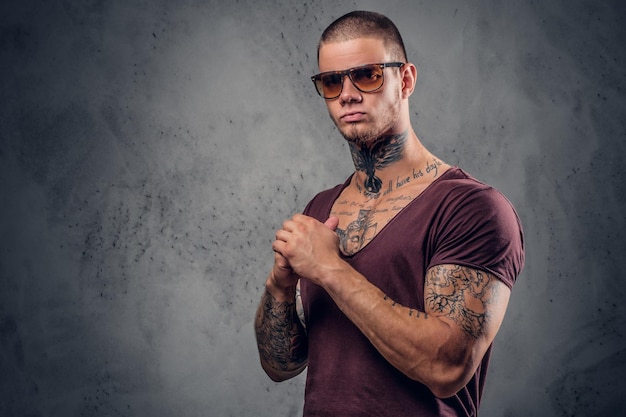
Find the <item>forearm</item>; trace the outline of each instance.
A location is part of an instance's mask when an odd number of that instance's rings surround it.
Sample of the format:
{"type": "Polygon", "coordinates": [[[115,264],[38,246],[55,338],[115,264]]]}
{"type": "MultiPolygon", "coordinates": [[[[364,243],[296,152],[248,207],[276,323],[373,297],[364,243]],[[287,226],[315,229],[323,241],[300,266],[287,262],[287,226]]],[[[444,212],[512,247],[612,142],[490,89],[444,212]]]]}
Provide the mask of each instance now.
{"type": "Polygon", "coordinates": [[[421,382],[429,387],[436,395],[444,397],[452,394],[456,387],[462,387],[471,373],[466,369],[471,362],[468,357],[472,354],[467,346],[459,342],[464,339],[457,330],[440,318],[397,304],[361,275],[349,267],[344,267],[336,271],[336,279],[330,280],[326,290],[346,316],[354,323],[388,362],[410,378],[421,382]]]}
{"type": "Polygon", "coordinates": [[[272,248],[282,256],[296,275],[324,288],[339,308],[361,331],[386,360],[410,378],[424,383],[438,397],[451,396],[464,386],[471,378],[492,342],[504,315],[510,290],[492,274],[459,265],[437,265],[426,271],[423,297],[425,313],[398,305],[339,256],[339,238],[333,231],[337,224],[337,218],[332,216],[323,224],[308,216],[296,215],[290,220],[285,222],[282,229],[277,232],[272,248]]]}
{"type": "Polygon", "coordinates": [[[297,375],[306,367],[307,355],[307,343],[305,331],[297,316],[295,298],[295,288],[278,291],[268,283],[256,314],[255,324],[256,338],[262,366],[270,378],[275,381],[282,381],[297,375]]]}

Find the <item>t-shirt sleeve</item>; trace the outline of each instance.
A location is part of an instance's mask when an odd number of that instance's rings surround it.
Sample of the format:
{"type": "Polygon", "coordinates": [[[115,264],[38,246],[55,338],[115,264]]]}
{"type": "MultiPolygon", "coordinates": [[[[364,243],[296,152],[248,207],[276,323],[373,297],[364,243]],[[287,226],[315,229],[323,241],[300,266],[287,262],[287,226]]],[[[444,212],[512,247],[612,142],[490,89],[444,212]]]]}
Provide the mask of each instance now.
{"type": "Polygon", "coordinates": [[[453,264],[470,267],[494,274],[511,289],[524,264],[524,239],[520,220],[510,202],[496,189],[489,187],[466,192],[456,196],[449,203],[439,222],[434,245],[435,250],[427,268],[443,264],[453,264]]]}

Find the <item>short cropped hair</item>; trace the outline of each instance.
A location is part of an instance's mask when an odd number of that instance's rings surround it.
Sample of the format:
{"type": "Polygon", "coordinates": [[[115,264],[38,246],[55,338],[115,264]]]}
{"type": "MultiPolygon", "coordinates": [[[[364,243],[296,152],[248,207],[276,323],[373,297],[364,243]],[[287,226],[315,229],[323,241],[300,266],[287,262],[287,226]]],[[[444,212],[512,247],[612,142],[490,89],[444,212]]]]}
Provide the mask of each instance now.
{"type": "Polygon", "coordinates": [[[374,38],[383,40],[384,46],[391,54],[391,59],[397,60],[403,62],[407,62],[407,56],[405,47],[401,36],[398,29],[390,19],[383,15],[375,12],[361,11],[353,11],[337,19],[326,28],[320,39],[317,54],[319,63],[319,54],[322,44],[346,41],[361,38],[374,38]]]}

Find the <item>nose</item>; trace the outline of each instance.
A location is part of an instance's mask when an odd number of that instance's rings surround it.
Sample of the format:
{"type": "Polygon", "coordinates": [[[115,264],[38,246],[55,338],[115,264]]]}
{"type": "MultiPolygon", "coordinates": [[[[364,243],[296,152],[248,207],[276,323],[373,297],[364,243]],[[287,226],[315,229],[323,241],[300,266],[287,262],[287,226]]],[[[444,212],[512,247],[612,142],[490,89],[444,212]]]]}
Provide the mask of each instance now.
{"type": "Polygon", "coordinates": [[[340,95],[340,99],[342,103],[359,102],[362,100],[361,92],[357,89],[348,75],[346,74],[343,79],[342,91],[340,95]]]}

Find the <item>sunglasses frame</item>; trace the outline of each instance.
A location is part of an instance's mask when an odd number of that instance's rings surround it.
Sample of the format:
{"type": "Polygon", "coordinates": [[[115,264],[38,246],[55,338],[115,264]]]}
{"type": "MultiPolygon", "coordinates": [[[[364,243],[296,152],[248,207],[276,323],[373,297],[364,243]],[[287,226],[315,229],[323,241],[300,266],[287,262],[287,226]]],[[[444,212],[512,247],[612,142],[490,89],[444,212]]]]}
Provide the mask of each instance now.
{"type": "Polygon", "coordinates": [[[382,63],[368,64],[351,68],[341,71],[330,71],[317,74],[311,77],[313,83],[318,94],[323,98],[327,100],[331,100],[340,96],[343,90],[343,86],[344,78],[347,76],[356,89],[364,93],[371,93],[380,89],[384,84],[384,68],[391,67],[402,67],[407,63],[397,62],[389,62],[387,63],[382,63]],[[382,80],[381,85],[371,90],[364,90],[357,85],[352,77],[354,71],[377,66],[382,70],[382,80]],[[322,83],[322,77],[326,75],[341,75],[341,87],[337,96],[327,97],[323,96],[323,83],[322,87],[318,87],[318,82],[322,83]]]}

